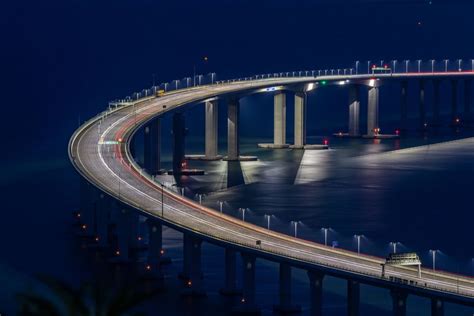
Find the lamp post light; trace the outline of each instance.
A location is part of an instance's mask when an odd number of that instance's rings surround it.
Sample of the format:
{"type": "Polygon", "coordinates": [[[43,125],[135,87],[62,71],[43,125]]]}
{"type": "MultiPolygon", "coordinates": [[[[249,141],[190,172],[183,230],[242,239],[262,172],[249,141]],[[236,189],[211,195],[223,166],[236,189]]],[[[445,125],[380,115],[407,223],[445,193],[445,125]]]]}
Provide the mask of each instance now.
{"type": "Polygon", "coordinates": [[[384,67],[384,66],[383,63],[384,65],[384,60],[381,60],[380,63],[380,67],[384,67]]]}
{"type": "Polygon", "coordinates": [[[458,62],[458,71],[461,72],[462,70],[462,59],[459,59],[458,62]]]}
{"type": "Polygon", "coordinates": [[[390,242],[390,244],[393,248],[393,253],[397,253],[397,244],[399,244],[399,242],[390,242]]]}
{"type": "Polygon", "coordinates": [[[448,67],[449,59],[445,59],[444,61],[445,65],[445,72],[448,72],[448,67]]]}
{"type": "Polygon", "coordinates": [[[242,221],[246,222],[245,221],[245,215],[246,209],[244,208],[239,208],[239,211],[243,212],[242,213],[242,221]]]}
{"type": "Polygon", "coordinates": [[[358,72],[360,61],[356,61],[355,64],[355,72],[357,76],[358,72]]]}
{"type": "Polygon", "coordinates": [[[432,265],[433,271],[437,271],[435,270],[436,268],[436,253],[440,251],[438,250],[429,250],[429,251],[432,255],[432,265]]]}
{"type": "Polygon", "coordinates": [[[357,243],[357,251],[359,255],[360,253],[361,237],[364,235],[354,235],[355,239],[356,237],[357,243]]]}
{"type": "Polygon", "coordinates": [[[325,246],[327,246],[328,238],[328,230],[329,232],[330,228],[322,228],[322,229],[324,232],[324,242],[325,246]]]}
{"type": "Polygon", "coordinates": [[[405,60],[405,72],[408,73],[409,64],[409,60],[405,60]]]}
{"type": "Polygon", "coordinates": [[[421,71],[421,64],[422,60],[417,60],[418,66],[418,73],[422,72],[421,71]]]}
{"type": "Polygon", "coordinates": [[[266,218],[267,222],[267,229],[270,230],[270,221],[271,215],[265,214],[264,217],[266,218]]]}
{"type": "Polygon", "coordinates": [[[370,74],[370,66],[371,62],[370,59],[367,63],[367,74],[370,74]]]}
{"type": "Polygon", "coordinates": [[[291,221],[291,223],[294,227],[294,237],[297,238],[297,234],[298,222],[296,221],[291,221]]]}
{"type": "Polygon", "coordinates": [[[397,60],[393,60],[393,73],[396,73],[396,68],[398,60],[397,62],[397,60]]]}
{"type": "Polygon", "coordinates": [[[223,203],[225,202],[222,201],[220,201],[218,202],[219,206],[220,213],[223,213],[223,203]]]}
{"type": "Polygon", "coordinates": [[[471,71],[474,71],[474,59],[471,59],[471,71]]]}

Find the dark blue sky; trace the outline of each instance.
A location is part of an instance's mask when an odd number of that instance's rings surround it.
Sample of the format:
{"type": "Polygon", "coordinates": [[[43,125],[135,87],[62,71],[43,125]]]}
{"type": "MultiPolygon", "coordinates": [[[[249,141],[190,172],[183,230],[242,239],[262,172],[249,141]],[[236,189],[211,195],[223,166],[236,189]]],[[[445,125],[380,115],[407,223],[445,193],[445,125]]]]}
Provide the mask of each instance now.
{"type": "MultiPolygon", "coordinates": [[[[3,3],[0,11],[2,46],[0,51],[3,114],[10,119],[4,119],[3,128],[15,130],[24,141],[19,145],[17,140],[9,146],[18,150],[24,150],[27,144],[45,143],[59,139],[65,142],[77,123],[79,115],[82,120],[104,108],[109,100],[151,85],[154,72],[158,81],[168,81],[189,76],[195,63],[200,72],[216,71],[221,79],[266,72],[352,66],[355,60],[450,58],[471,58],[474,29],[472,1],[431,1],[383,0],[319,1],[315,0],[275,1],[167,1],[131,0],[111,1],[24,1],[3,3]],[[28,125],[20,125],[18,120],[11,117],[24,114],[26,109],[31,113],[20,120],[28,125]],[[209,63],[204,66],[201,62],[203,56],[209,56],[209,63]]],[[[339,111],[328,107],[327,112],[339,111]]]]}

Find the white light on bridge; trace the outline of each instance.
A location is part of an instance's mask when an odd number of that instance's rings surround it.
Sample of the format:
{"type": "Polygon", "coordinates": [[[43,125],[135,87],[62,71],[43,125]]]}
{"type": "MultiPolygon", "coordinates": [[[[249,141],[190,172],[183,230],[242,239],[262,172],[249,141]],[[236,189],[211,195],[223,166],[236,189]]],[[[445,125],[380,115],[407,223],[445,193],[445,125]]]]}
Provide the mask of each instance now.
{"type": "Polygon", "coordinates": [[[312,91],[311,90],[315,89],[315,85],[316,87],[315,83],[309,83],[308,85],[307,83],[306,90],[305,88],[306,92],[312,91]]]}
{"type": "Polygon", "coordinates": [[[375,79],[370,79],[369,84],[370,87],[375,87],[375,79]]]}

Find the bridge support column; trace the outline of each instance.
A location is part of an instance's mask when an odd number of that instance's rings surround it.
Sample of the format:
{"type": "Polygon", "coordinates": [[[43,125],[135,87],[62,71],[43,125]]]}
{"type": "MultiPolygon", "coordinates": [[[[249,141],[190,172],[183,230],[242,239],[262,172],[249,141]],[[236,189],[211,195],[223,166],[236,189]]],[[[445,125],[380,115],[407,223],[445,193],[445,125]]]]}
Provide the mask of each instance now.
{"type": "Polygon", "coordinates": [[[203,278],[201,266],[201,248],[202,240],[196,237],[184,234],[184,274],[188,273],[188,277],[184,279],[186,288],[183,292],[184,295],[201,296],[205,295],[202,285],[202,278],[203,278]]]}
{"type": "Polygon", "coordinates": [[[378,133],[379,124],[378,120],[379,112],[379,88],[375,86],[376,87],[370,87],[368,91],[368,105],[367,132],[367,136],[372,137],[376,136],[378,133]]]}
{"type": "Polygon", "coordinates": [[[299,149],[303,149],[306,144],[306,93],[302,92],[295,93],[294,102],[295,113],[294,122],[294,144],[291,148],[299,149]]]}
{"type": "Polygon", "coordinates": [[[433,124],[436,128],[440,126],[440,80],[433,80],[433,90],[434,94],[433,107],[433,124]]]}
{"type": "Polygon", "coordinates": [[[185,136],[186,132],[185,123],[185,118],[183,113],[175,113],[173,116],[173,175],[180,175],[182,172],[183,166],[185,166],[185,136]]]}
{"type": "Polygon", "coordinates": [[[147,219],[148,233],[148,250],[147,263],[149,266],[149,268],[154,275],[159,277],[163,277],[161,270],[161,265],[172,261],[168,258],[164,257],[164,254],[162,246],[162,224],[157,220],[150,218],[147,219]]]}
{"type": "Polygon", "coordinates": [[[207,101],[205,104],[205,160],[215,160],[220,158],[218,155],[218,103],[217,99],[212,101],[207,101]]]}
{"type": "Polygon", "coordinates": [[[402,81],[401,84],[401,89],[400,112],[401,118],[400,127],[400,131],[403,133],[407,131],[408,127],[408,82],[406,81],[402,81]]]}
{"type": "Polygon", "coordinates": [[[237,285],[236,262],[236,253],[234,249],[229,248],[225,248],[225,286],[220,291],[221,294],[227,296],[240,295],[242,292],[237,289],[237,285]]]}
{"type": "Polygon", "coordinates": [[[349,93],[349,127],[348,134],[352,137],[356,137],[360,136],[359,120],[360,118],[360,90],[358,85],[351,85],[349,93]]]}
{"type": "Polygon", "coordinates": [[[291,266],[287,263],[280,263],[279,278],[279,296],[280,300],[279,305],[274,305],[274,310],[281,313],[295,313],[301,311],[301,307],[296,305],[292,305],[291,277],[291,266]]]}
{"type": "Polygon", "coordinates": [[[431,315],[434,316],[444,316],[444,302],[441,300],[436,298],[432,298],[434,299],[431,299],[431,315]]]}
{"type": "Polygon", "coordinates": [[[452,89],[451,95],[452,99],[451,106],[451,125],[454,126],[458,125],[459,121],[457,110],[457,103],[458,99],[457,90],[457,80],[453,79],[451,82],[451,91],[452,89]]]}
{"type": "Polygon", "coordinates": [[[324,274],[320,272],[316,271],[311,271],[311,269],[308,273],[310,288],[310,299],[311,311],[310,316],[322,316],[322,298],[323,282],[324,274]]]}
{"type": "Polygon", "coordinates": [[[425,104],[425,81],[421,79],[419,82],[420,95],[419,104],[419,126],[420,130],[422,130],[426,129],[427,125],[426,121],[425,104]]]}
{"type": "Polygon", "coordinates": [[[242,272],[243,279],[243,287],[241,303],[238,307],[236,307],[235,311],[240,313],[257,314],[261,313],[259,309],[255,303],[255,263],[256,259],[254,255],[245,253],[241,253],[242,257],[243,273],[242,272]]]}
{"type": "Polygon", "coordinates": [[[96,230],[96,235],[95,239],[98,247],[104,248],[108,246],[109,218],[110,206],[111,202],[110,198],[103,193],[104,192],[99,192],[99,197],[96,204],[96,210],[95,219],[96,225],[95,232],[96,230]]]}
{"type": "Polygon", "coordinates": [[[470,125],[472,119],[471,114],[471,80],[467,78],[464,82],[464,119],[463,117],[464,122],[468,125],[470,125]]]}
{"type": "Polygon", "coordinates": [[[117,246],[115,250],[115,255],[116,261],[121,262],[127,261],[130,259],[129,250],[129,245],[131,233],[130,215],[133,211],[125,208],[121,208],[117,217],[117,224],[116,228],[117,240],[117,246]]]}
{"type": "Polygon", "coordinates": [[[94,235],[95,215],[95,205],[93,195],[92,193],[95,189],[88,181],[81,177],[80,184],[80,210],[77,216],[79,217],[81,228],[80,226],[80,231],[82,235],[90,237],[94,235]]]}
{"type": "Polygon", "coordinates": [[[403,291],[395,289],[391,290],[393,312],[393,316],[406,316],[406,305],[407,293],[403,291]]]}
{"type": "Polygon", "coordinates": [[[228,127],[228,151],[226,160],[232,161],[239,160],[240,151],[239,146],[239,104],[239,100],[230,100],[228,104],[228,121],[227,119],[228,127]]]}
{"type": "Polygon", "coordinates": [[[359,282],[352,280],[348,280],[347,283],[347,299],[348,315],[351,316],[357,316],[359,315],[360,295],[360,286],[359,282]]]}
{"type": "Polygon", "coordinates": [[[139,219],[140,217],[137,211],[131,211],[128,216],[129,226],[130,226],[129,243],[129,247],[135,250],[139,248],[139,219]]]}
{"type": "Polygon", "coordinates": [[[154,175],[160,173],[160,158],[161,128],[160,119],[156,118],[151,121],[145,126],[144,131],[144,165],[145,169],[149,174],[154,175]]]}
{"type": "Polygon", "coordinates": [[[274,148],[281,147],[286,147],[286,94],[282,92],[277,92],[274,97],[274,148]]]}

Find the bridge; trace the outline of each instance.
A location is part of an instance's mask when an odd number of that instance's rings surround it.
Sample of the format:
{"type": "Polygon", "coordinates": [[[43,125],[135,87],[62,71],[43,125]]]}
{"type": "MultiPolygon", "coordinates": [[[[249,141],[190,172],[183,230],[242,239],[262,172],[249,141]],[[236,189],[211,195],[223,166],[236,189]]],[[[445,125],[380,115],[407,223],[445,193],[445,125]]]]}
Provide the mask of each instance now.
{"type": "MultiPolygon", "coordinates": [[[[324,85],[344,85],[350,89],[350,113],[348,136],[359,136],[360,87],[367,87],[368,99],[368,115],[366,137],[379,137],[378,109],[380,87],[394,80],[401,83],[402,122],[406,117],[406,80],[420,80],[420,114],[424,114],[424,81],[450,80],[454,90],[459,80],[469,82],[474,75],[473,71],[420,72],[365,74],[340,70],[338,75],[336,71],[279,73],[225,81],[215,81],[213,77],[208,84],[200,85],[187,79],[184,88],[181,82],[175,84],[176,89],[155,97],[158,86],[142,92],[131,98],[114,103],[108,109],[86,122],[72,135],[69,145],[70,160],[83,179],[81,183],[81,218],[84,234],[94,237],[99,245],[108,247],[109,221],[113,220],[117,227],[116,261],[127,261],[130,248],[136,246],[138,215],[145,216],[149,225],[148,268],[158,271],[163,260],[162,245],[162,224],[183,232],[183,272],[188,292],[194,295],[202,294],[201,243],[205,241],[225,248],[225,280],[221,293],[229,295],[241,295],[241,304],[235,312],[258,313],[258,305],[255,300],[255,266],[257,257],[279,263],[279,300],[274,309],[283,312],[299,311],[291,299],[291,268],[306,269],[310,283],[311,315],[321,315],[323,281],[326,274],[347,280],[348,315],[359,315],[359,289],[361,283],[389,289],[393,299],[394,315],[405,315],[407,295],[416,295],[430,298],[432,315],[443,315],[445,301],[474,307],[474,280],[469,277],[422,267],[421,270],[408,266],[384,266],[384,259],[331,247],[282,234],[229,216],[186,197],[174,188],[159,182],[156,175],[160,170],[160,117],[167,114],[173,115],[173,175],[178,176],[185,172],[185,112],[188,107],[204,104],[206,109],[205,159],[220,159],[217,150],[217,99],[227,102],[228,120],[227,160],[244,160],[249,157],[239,155],[239,98],[256,93],[274,93],[274,144],[275,149],[287,147],[284,124],[286,119],[286,91],[293,91],[295,99],[295,149],[306,148],[306,94],[324,85]],[[134,161],[130,142],[139,127],[145,129],[145,170],[134,161]],[[242,290],[236,287],[236,254],[242,256],[242,290]]],[[[456,102],[453,97],[453,120],[457,118],[456,102]]],[[[439,84],[435,84],[435,95],[439,95],[439,84]]],[[[466,99],[470,98],[469,92],[465,92],[466,99]]]]}

